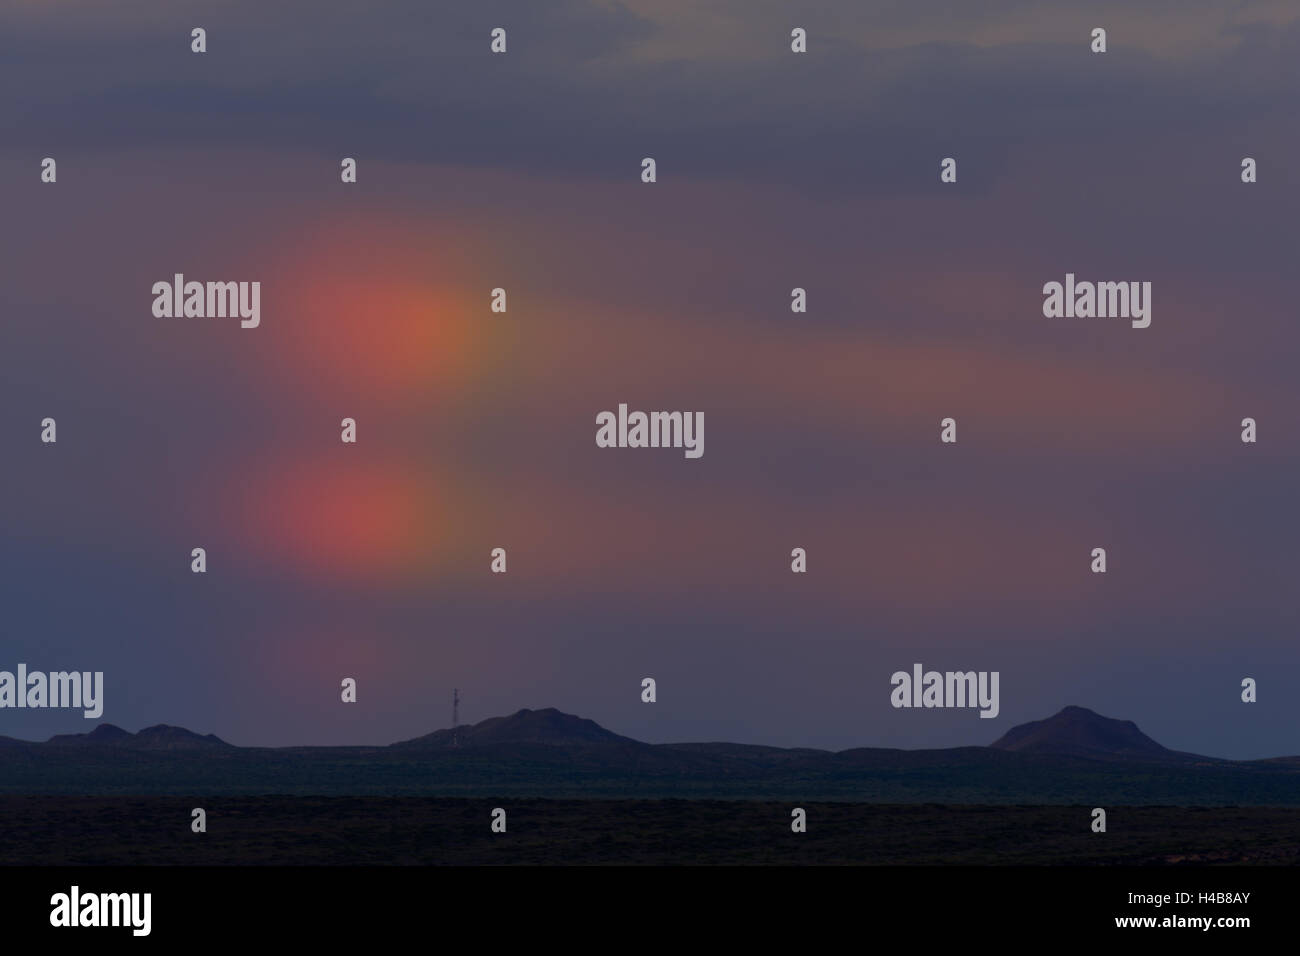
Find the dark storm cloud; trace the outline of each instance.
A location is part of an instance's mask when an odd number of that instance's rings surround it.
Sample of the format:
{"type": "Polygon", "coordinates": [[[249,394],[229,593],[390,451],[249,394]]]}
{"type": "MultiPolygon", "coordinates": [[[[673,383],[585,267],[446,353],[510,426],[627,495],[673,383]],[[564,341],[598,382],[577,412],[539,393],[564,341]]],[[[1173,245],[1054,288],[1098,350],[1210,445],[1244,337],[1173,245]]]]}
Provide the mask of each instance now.
{"type": "MultiPolygon", "coordinates": [[[[1162,129],[1233,128],[1284,109],[1296,92],[1294,63],[1300,62],[1300,25],[1223,24],[1218,31],[1233,42],[1191,60],[1160,56],[1135,43],[1150,30],[1124,32],[1122,16],[1105,57],[1089,53],[1086,32],[1018,41],[1009,25],[1005,42],[979,44],[954,40],[951,23],[928,41],[919,26],[935,15],[930,5],[864,5],[843,36],[821,38],[815,53],[795,58],[781,40],[765,58],[734,58],[730,47],[788,21],[769,6],[719,8],[729,32],[701,30],[679,57],[649,44],[664,40],[665,25],[620,5],[590,2],[432,5],[414,0],[367,7],[248,3],[104,23],[58,9],[9,14],[3,29],[0,106],[13,117],[17,141],[91,149],[151,146],[303,148],[390,160],[497,167],[577,178],[615,179],[635,177],[641,156],[656,155],[666,176],[759,180],[838,195],[932,190],[939,156],[963,154],[962,189],[988,190],[1015,151],[1032,142],[1088,145],[1158,135],[1162,129]],[[873,30],[903,30],[910,22],[917,39],[872,49],[873,30]],[[189,53],[187,32],[200,21],[210,33],[208,54],[189,53]],[[509,28],[509,54],[488,53],[489,30],[498,24],[509,28]]],[[[1025,5],[1004,4],[980,14],[985,19],[1012,18],[1025,5]]],[[[808,12],[814,20],[835,7],[822,3],[808,12]]]]}

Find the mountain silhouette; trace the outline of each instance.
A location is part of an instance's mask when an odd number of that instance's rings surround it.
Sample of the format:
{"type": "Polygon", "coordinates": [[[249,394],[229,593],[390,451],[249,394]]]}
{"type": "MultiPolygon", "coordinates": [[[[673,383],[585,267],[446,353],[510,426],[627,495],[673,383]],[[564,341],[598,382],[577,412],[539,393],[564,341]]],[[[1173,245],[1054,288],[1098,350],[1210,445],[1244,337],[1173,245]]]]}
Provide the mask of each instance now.
{"type": "Polygon", "coordinates": [[[160,724],[145,728],[134,734],[112,724],[105,723],[97,726],[89,733],[55,735],[47,741],[47,745],[60,746],[86,747],[104,746],[151,750],[178,750],[213,747],[227,747],[232,746],[212,734],[200,735],[181,727],[160,724]]]}
{"type": "Polygon", "coordinates": [[[1176,757],[1196,757],[1169,750],[1141,732],[1134,722],[1104,717],[1087,708],[1071,705],[1048,718],[1015,726],[989,746],[995,749],[1029,753],[1120,758],[1166,759],[1176,757]]]}
{"type": "Polygon", "coordinates": [[[605,744],[629,744],[647,746],[607,730],[591,720],[564,713],[553,707],[539,710],[522,709],[510,716],[490,718],[473,725],[463,725],[455,729],[446,729],[390,745],[401,748],[428,749],[460,747],[479,747],[512,744],[544,744],[554,746],[605,744]]]}
{"type": "Polygon", "coordinates": [[[1082,707],[1069,706],[1051,717],[1013,727],[991,745],[935,749],[855,748],[838,752],[718,742],[650,744],[619,735],[592,721],[553,709],[525,710],[387,745],[243,747],[178,727],[157,725],[133,734],[107,723],[86,734],[59,735],[43,743],[0,738],[0,794],[129,794],[133,795],[228,794],[533,797],[553,799],[598,797],[812,800],[876,803],[1073,804],[1085,793],[1099,804],[1213,806],[1300,806],[1300,756],[1234,761],[1171,751],[1143,734],[1132,722],[1106,718],[1082,707]]]}

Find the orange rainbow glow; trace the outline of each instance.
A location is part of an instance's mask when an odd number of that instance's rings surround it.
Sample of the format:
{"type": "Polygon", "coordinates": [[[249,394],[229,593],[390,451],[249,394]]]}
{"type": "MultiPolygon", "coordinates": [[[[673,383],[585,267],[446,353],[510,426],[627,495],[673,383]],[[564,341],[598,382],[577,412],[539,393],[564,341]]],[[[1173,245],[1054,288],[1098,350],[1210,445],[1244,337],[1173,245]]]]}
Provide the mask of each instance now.
{"type": "MultiPolygon", "coordinates": [[[[238,548],[255,564],[322,583],[367,586],[399,586],[425,576],[447,562],[460,535],[454,496],[443,483],[405,464],[323,456],[308,460],[297,456],[262,462],[241,470],[241,478],[215,491],[221,532],[239,538],[238,548]]],[[[212,505],[199,502],[198,506],[209,512],[212,505]]]]}
{"type": "Polygon", "coordinates": [[[268,290],[266,310],[279,309],[279,321],[266,323],[268,374],[274,381],[286,383],[297,393],[354,395],[391,406],[419,398],[448,396],[487,370],[505,353],[498,328],[480,320],[489,307],[488,288],[476,285],[468,249],[447,238],[403,222],[355,215],[307,226],[304,232],[285,237],[265,270],[278,278],[268,290]]]}

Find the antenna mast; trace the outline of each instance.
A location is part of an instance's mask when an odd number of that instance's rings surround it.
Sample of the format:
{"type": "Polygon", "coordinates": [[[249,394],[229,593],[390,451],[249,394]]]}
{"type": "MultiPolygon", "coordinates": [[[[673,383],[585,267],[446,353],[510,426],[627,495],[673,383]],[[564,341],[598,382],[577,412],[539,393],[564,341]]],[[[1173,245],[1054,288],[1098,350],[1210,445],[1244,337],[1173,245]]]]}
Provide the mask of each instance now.
{"type": "Polygon", "coordinates": [[[458,714],[459,700],[459,693],[458,689],[454,689],[453,694],[453,707],[452,722],[453,738],[452,747],[459,747],[459,736],[458,732],[459,720],[458,714]]]}

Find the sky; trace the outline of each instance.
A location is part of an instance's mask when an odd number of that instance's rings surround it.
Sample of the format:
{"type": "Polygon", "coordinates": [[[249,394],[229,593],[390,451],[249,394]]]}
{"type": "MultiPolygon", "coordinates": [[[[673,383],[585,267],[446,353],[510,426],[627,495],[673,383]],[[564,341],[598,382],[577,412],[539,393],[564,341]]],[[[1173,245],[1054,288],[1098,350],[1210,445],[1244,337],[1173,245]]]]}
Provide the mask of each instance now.
{"type": "MultiPolygon", "coordinates": [[[[449,725],[452,688],[462,691],[461,721],[551,706],[648,742],[715,740],[834,749],[979,745],[1072,703],[1128,720],[1171,748],[1240,759],[1300,753],[1300,658],[1296,606],[1300,389],[1294,373],[1300,12],[1291,2],[740,2],[225,2],[10,0],[0,8],[0,669],[104,671],[104,720],[130,729],[167,722],[247,745],[391,743],[449,725]],[[261,281],[261,323],[153,316],[151,286],[179,272],[196,281],[261,281]],[[1152,322],[1044,317],[1042,285],[1070,272],[1082,280],[1152,282],[1152,322]],[[618,408],[702,411],[706,451],[597,448],[595,415],[618,408]],[[891,708],[892,673],[924,668],[1000,672],[1000,711],[891,708]],[[340,182],[341,158],[357,158],[357,183],[340,182]],[[1258,703],[1240,701],[1242,677],[1258,680],[1258,703]],[[958,160],[958,182],[940,183],[942,158],[958,160]],[[939,442],[942,418],[957,420],[957,444],[939,442]],[[489,52],[492,28],[507,29],[507,53],[489,52]],[[791,288],[807,289],[808,312],[791,313],[791,288]],[[807,549],[808,573],[791,573],[792,548],[807,549]],[[1255,445],[1239,440],[1244,416],[1259,422],[1255,445]],[[808,53],[790,52],[792,28],[807,30],[808,53]],[[357,703],[340,701],[341,678],[357,679],[357,703]],[[208,572],[190,573],[193,547],[206,548],[208,572]],[[1090,52],[1092,28],[1107,29],[1107,53],[1090,52]],[[193,27],[207,29],[207,53],[190,52],[193,27]],[[507,549],[507,574],[489,572],[495,547],[507,549]],[[1257,159],[1258,183],[1240,182],[1245,156],[1257,159]],[[57,160],[57,183],[40,182],[42,158],[57,160]],[[57,420],[57,443],[40,442],[42,418],[57,420]],[[340,442],[342,418],[357,420],[357,443],[340,442]],[[1093,548],[1107,549],[1107,573],[1090,572],[1093,548]],[[490,311],[494,287],[507,289],[508,312],[490,311]],[[645,156],[656,158],[658,182],[640,182],[645,156]],[[657,680],[657,702],[641,702],[642,678],[657,680]]],[[[0,735],[36,739],[93,727],[77,711],[0,709],[0,735]]]]}

